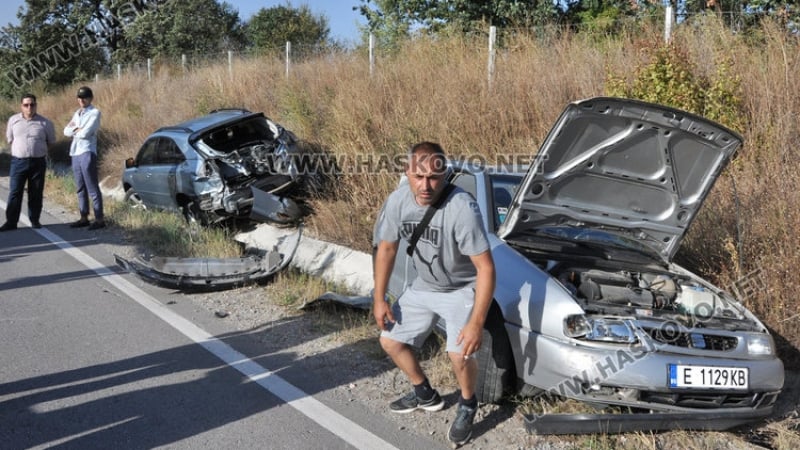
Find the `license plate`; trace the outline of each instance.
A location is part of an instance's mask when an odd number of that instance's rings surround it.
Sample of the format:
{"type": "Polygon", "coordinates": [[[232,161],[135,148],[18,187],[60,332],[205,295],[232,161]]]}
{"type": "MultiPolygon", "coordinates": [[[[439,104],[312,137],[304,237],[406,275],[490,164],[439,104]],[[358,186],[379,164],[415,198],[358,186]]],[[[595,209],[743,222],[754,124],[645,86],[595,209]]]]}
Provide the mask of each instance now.
{"type": "Polygon", "coordinates": [[[668,364],[668,384],[670,388],[721,389],[730,389],[745,390],[749,388],[749,372],[747,368],[737,367],[703,366],[693,365],[668,364]]]}

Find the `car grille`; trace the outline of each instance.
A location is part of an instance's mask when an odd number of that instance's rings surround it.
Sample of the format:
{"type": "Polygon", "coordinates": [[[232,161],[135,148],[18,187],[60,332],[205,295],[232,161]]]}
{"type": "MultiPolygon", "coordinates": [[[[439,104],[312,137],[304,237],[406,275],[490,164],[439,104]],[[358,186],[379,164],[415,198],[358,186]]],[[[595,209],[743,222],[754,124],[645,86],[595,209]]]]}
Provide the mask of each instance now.
{"type": "Polygon", "coordinates": [[[662,392],[640,391],[640,401],[652,403],[666,404],[675,406],[704,409],[709,408],[760,408],[772,406],[777,398],[778,392],[758,393],[738,393],[734,394],[728,393],[666,393],[662,392]]]}
{"type": "Polygon", "coordinates": [[[642,328],[651,338],[661,343],[681,347],[720,351],[730,351],[735,349],[738,344],[738,337],[716,335],[693,332],[687,332],[675,330],[667,328],[642,328]]]}

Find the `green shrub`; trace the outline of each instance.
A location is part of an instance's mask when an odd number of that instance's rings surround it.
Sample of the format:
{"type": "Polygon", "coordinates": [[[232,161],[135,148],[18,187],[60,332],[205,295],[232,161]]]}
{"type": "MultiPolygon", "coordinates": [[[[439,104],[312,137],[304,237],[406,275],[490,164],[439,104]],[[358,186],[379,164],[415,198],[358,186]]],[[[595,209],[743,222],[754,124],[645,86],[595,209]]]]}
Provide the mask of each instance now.
{"type": "Polygon", "coordinates": [[[732,62],[728,60],[716,61],[716,71],[713,77],[703,76],[693,63],[687,47],[669,44],[642,48],[648,57],[645,65],[634,69],[634,79],[628,83],[621,75],[612,73],[608,76],[606,88],[608,95],[632,98],[666,105],[707,117],[735,130],[741,131],[742,102],[738,92],[742,81],[731,72],[732,62]]]}

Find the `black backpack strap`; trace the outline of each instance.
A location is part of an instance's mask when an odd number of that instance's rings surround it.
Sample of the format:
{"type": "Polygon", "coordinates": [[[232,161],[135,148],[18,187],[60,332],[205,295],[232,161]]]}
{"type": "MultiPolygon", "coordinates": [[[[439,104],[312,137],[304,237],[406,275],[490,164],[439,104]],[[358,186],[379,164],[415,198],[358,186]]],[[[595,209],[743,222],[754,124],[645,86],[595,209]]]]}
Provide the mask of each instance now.
{"type": "Polygon", "coordinates": [[[427,227],[434,214],[441,206],[456,186],[452,184],[448,184],[444,189],[437,202],[429,206],[419,224],[417,225],[408,241],[408,245],[406,252],[408,256],[412,256],[417,243],[423,232],[427,227]]]}

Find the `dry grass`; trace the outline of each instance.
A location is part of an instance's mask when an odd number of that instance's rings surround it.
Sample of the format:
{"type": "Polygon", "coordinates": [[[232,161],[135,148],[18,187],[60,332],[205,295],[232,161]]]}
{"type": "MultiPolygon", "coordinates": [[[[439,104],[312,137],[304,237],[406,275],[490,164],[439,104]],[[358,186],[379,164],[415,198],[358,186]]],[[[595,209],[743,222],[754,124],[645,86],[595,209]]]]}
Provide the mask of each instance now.
{"type": "Polygon", "coordinates": [[[78,204],[74,179],[71,174],[59,175],[50,170],[48,170],[45,182],[45,188],[44,195],[47,199],[65,207],[69,210],[78,213],[78,204]]]}
{"type": "Polygon", "coordinates": [[[232,239],[232,230],[219,227],[202,227],[188,224],[181,215],[168,212],[134,209],[123,203],[108,202],[105,206],[106,214],[111,222],[122,227],[125,231],[126,237],[141,253],[152,254],[167,257],[207,257],[234,258],[242,256],[242,246],[232,239]]]}

